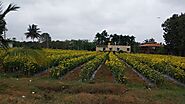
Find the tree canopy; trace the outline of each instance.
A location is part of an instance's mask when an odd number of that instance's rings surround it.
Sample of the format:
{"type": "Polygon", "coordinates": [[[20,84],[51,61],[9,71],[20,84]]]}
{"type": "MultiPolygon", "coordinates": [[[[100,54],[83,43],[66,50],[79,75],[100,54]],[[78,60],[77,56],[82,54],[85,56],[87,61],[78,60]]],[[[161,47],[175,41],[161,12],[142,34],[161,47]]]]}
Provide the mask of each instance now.
{"type": "Polygon", "coordinates": [[[96,34],[95,39],[97,45],[107,45],[109,42],[113,45],[131,45],[135,43],[135,37],[134,36],[124,35],[120,35],[114,34],[108,35],[108,34],[105,29],[101,34],[99,33],[96,34]]]}
{"type": "Polygon", "coordinates": [[[165,42],[169,51],[174,54],[184,56],[185,54],[185,14],[181,13],[183,14],[177,15],[179,14],[175,14],[171,17],[166,20],[162,25],[163,31],[164,29],[164,34],[163,36],[165,40],[165,42]]]}
{"type": "Polygon", "coordinates": [[[35,38],[39,39],[40,35],[40,31],[41,32],[39,27],[38,29],[38,26],[34,24],[31,25],[30,24],[27,30],[28,32],[25,33],[26,37],[26,38],[30,38],[34,41],[35,38]]]}
{"type": "Polygon", "coordinates": [[[154,38],[152,38],[144,40],[144,43],[157,43],[154,38]]]}
{"type": "Polygon", "coordinates": [[[48,33],[43,33],[40,35],[39,42],[44,43],[45,43],[47,48],[49,47],[49,43],[51,40],[50,34],[48,33]]]}
{"type": "Polygon", "coordinates": [[[0,46],[5,47],[6,47],[5,33],[3,38],[3,34],[6,30],[7,32],[6,23],[5,19],[4,19],[7,14],[12,11],[16,11],[21,7],[15,6],[17,5],[10,3],[12,4],[9,4],[7,8],[4,10],[3,9],[2,2],[0,2],[0,46]]]}
{"type": "Polygon", "coordinates": [[[97,33],[95,37],[96,44],[99,45],[104,45],[108,44],[109,39],[108,36],[109,36],[106,30],[105,30],[101,33],[97,33]]]}

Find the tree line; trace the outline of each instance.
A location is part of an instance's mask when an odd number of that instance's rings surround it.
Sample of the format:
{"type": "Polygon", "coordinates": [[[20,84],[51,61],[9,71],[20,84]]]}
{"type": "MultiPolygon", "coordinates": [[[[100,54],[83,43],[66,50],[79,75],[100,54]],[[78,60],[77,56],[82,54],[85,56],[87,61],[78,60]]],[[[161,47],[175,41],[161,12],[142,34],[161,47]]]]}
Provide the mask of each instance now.
{"type": "Polygon", "coordinates": [[[25,41],[23,42],[10,40],[9,41],[13,42],[13,46],[16,47],[21,47],[28,48],[37,49],[46,48],[57,49],[72,50],[82,50],[95,51],[96,45],[95,43],[88,40],[68,40],[62,41],[58,40],[54,41],[50,41],[46,42],[47,41],[41,42],[31,41],[27,42],[25,41]]]}

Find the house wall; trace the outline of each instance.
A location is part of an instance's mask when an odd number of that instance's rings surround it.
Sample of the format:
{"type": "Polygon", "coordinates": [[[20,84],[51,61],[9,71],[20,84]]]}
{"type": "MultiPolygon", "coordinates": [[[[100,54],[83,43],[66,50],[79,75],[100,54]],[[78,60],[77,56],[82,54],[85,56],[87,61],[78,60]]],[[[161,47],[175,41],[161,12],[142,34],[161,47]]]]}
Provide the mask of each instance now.
{"type": "Polygon", "coordinates": [[[96,47],[96,51],[103,51],[103,48],[105,47],[96,47]]]}
{"type": "Polygon", "coordinates": [[[120,46],[112,45],[108,45],[108,47],[96,47],[96,51],[103,51],[103,48],[105,48],[105,51],[115,51],[118,52],[116,51],[122,51],[130,53],[131,51],[131,46],[120,46]],[[119,47],[119,50],[118,49],[119,47]]]}

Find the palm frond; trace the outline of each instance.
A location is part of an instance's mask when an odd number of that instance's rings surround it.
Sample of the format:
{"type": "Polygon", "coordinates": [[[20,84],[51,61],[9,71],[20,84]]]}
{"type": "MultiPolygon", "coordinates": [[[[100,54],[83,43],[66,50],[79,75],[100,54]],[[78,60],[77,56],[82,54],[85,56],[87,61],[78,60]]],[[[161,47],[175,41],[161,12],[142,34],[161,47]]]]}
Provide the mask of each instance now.
{"type": "Polygon", "coordinates": [[[3,6],[1,0],[0,2],[0,14],[1,14],[3,10],[3,6]]]}
{"type": "Polygon", "coordinates": [[[1,18],[3,18],[7,15],[6,14],[12,11],[17,11],[17,9],[21,8],[17,6],[16,5],[11,3],[12,4],[9,4],[8,8],[3,12],[1,18]]]}

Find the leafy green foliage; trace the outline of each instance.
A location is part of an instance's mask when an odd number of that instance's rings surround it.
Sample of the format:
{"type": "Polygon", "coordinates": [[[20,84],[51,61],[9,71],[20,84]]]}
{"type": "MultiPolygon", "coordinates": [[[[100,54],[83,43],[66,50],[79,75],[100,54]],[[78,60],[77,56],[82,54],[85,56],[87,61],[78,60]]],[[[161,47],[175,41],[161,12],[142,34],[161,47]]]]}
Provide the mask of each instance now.
{"type": "Polygon", "coordinates": [[[122,62],[111,52],[109,55],[109,60],[106,61],[106,64],[112,72],[114,76],[116,81],[119,83],[125,83],[126,81],[126,79],[124,77],[124,72],[126,67],[125,66],[123,62],[122,62]]]}
{"type": "Polygon", "coordinates": [[[17,9],[21,8],[13,4],[12,3],[8,5],[8,6],[4,11],[3,13],[2,6],[2,2],[0,2],[0,46],[4,47],[2,48],[7,48],[7,45],[5,40],[2,35],[3,35],[4,32],[7,31],[6,24],[6,22],[4,18],[5,18],[5,17],[9,12],[19,10],[17,9]]]}
{"type": "Polygon", "coordinates": [[[80,73],[80,78],[81,78],[83,82],[89,81],[90,80],[92,76],[95,71],[96,69],[97,71],[97,69],[100,65],[101,63],[102,65],[102,61],[103,63],[106,59],[107,55],[107,53],[103,53],[105,54],[101,54],[97,56],[92,60],[88,62],[84,65],[83,66],[80,73]]]}
{"type": "Polygon", "coordinates": [[[149,66],[148,64],[144,63],[141,62],[141,60],[140,62],[138,58],[133,56],[129,54],[117,54],[119,57],[123,59],[135,69],[140,73],[147,78],[152,82],[157,84],[158,85],[162,85],[164,81],[164,76],[163,78],[162,74],[155,70],[150,67],[149,66]]]}
{"type": "Polygon", "coordinates": [[[4,58],[3,60],[3,64],[5,69],[5,72],[18,72],[20,74],[28,75],[32,75],[42,71],[45,70],[46,70],[47,66],[47,59],[44,52],[40,50],[24,49],[20,49],[21,48],[17,49],[13,49],[9,50],[7,54],[4,58]]]}
{"type": "Polygon", "coordinates": [[[164,22],[162,25],[164,31],[164,35],[163,36],[165,40],[168,50],[173,53],[177,55],[179,55],[184,56],[185,54],[185,28],[184,30],[185,26],[185,14],[182,13],[181,15],[175,14],[164,22]]]}
{"type": "Polygon", "coordinates": [[[59,78],[66,74],[66,73],[70,71],[74,68],[80,65],[81,64],[86,62],[95,57],[95,54],[91,54],[89,55],[84,55],[80,57],[74,58],[69,59],[64,61],[60,61],[59,65],[56,67],[52,68],[51,73],[51,77],[55,78],[59,78]]]}

